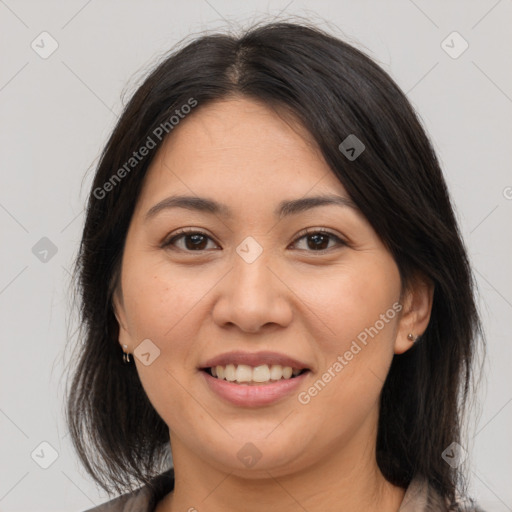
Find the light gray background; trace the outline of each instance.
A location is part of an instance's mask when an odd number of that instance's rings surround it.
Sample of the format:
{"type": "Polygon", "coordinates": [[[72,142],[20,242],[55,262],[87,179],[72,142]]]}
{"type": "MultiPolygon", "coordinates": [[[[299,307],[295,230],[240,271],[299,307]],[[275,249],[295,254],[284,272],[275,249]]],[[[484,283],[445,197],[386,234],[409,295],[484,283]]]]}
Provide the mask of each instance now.
{"type": "Polygon", "coordinates": [[[94,166],[121,109],[121,92],[129,97],[138,81],[160,56],[187,34],[222,29],[233,23],[242,28],[258,19],[299,15],[317,21],[325,28],[371,54],[401,86],[421,116],[439,154],[475,270],[481,294],[480,300],[489,346],[480,398],[481,406],[470,439],[472,493],[489,512],[512,511],[512,379],[512,281],[511,262],[512,176],[510,170],[512,131],[512,94],[511,45],[512,0],[452,1],[401,0],[391,1],[256,1],[192,0],[188,2],[75,0],[66,2],[0,0],[0,65],[1,153],[0,224],[1,228],[0,293],[1,334],[0,383],[0,511],[82,511],[107,499],[85,474],[71,448],[62,414],[67,318],[70,300],[67,288],[71,263],[76,253],[84,220],[83,209],[94,166]],[[446,53],[440,43],[455,30],[469,43],[469,48],[455,60],[446,53]],[[60,45],[50,57],[44,60],[30,46],[46,30],[60,45]],[[31,250],[43,236],[54,242],[59,252],[43,263],[31,250]],[[30,457],[35,449],[41,462],[51,451],[39,443],[48,442],[59,454],[49,469],[43,469],[30,457]]]}

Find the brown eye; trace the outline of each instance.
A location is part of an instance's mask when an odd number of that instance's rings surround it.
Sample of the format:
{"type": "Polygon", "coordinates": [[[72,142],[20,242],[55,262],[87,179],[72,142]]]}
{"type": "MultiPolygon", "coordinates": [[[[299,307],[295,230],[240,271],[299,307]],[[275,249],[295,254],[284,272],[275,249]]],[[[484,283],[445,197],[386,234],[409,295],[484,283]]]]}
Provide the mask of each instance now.
{"type": "MultiPolygon", "coordinates": [[[[196,252],[208,249],[208,242],[213,241],[211,237],[202,231],[192,230],[181,230],[162,244],[162,248],[168,247],[173,248],[187,252],[196,252]],[[182,242],[180,247],[178,242],[182,242]]],[[[345,246],[348,244],[339,237],[331,232],[319,230],[310,230],[296,239],[294,246],[301,240],[306,240],[306,249],[299,249],[309,252],[322,252],[334,248],[330,242],[334,242],[334,247],[338,246],[345,246]]]]}
{"type": "Polygon", "coordinates": [[[184,230],[173,236],[161,246],[163,247],[176,246],[178,241],[184,240],[181,247],[176,247],[179,249],[190,252],[206,250],[208,241],[212,239],[206,234],[200,231],[184,230]]]}
{"type": "Polygon", "coordinates": [[[312,252],[319,252],[330,249],[329,244],[331,240],[335,241],[335,246],[346,245],[346,243],[340,238],[332,233],[325,231],[309,231],[305,234],[296,239],[296,244],[298,240],[306,239],[306,243],[307,251],[312,252]]]}

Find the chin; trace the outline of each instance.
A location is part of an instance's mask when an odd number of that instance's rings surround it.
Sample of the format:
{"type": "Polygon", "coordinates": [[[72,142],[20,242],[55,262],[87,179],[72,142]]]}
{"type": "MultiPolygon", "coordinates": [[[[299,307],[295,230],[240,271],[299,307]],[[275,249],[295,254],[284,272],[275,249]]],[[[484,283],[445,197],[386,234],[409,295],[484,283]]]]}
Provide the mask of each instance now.
{"type": "MultiPolygon", "coordinates": [[[[298,460],[304,457],[304,444],[290,436],[284,429],[279,436],[274,433],[269,434],[278,422],[274,422],[272,428],[266,430],[264,435],[241,435],[233,436],[233,438],[211,441],[208,446],[198,450],[202,457],[208,457],[212,466],[224,472],[230,473],[243,478],[252,478],[257,479],[269,477],[269,473],[273,476],[283,475],[298,471],[298,460]],[[214,452],[210,451],[213,445],[217,448],[214,452]]],[[[198,444],[194,447],[197,451],[198,444]]]]}

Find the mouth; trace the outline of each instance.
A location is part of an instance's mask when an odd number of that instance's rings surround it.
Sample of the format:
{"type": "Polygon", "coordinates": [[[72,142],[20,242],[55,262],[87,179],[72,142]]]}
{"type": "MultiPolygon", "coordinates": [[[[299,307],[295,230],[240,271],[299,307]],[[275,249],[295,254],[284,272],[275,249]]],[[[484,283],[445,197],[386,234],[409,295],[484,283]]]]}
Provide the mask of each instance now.
{"type": "Polygon", "coordinates": [[[198,369],[210,391],[216,396],[222,400],[238,407],[260,407],[278,403],[292,396],[300,387],[304,386],[309,374],[313,372],[313,368],[308,367],[304,362],[281,353],[266,351],[256,352],[235,351],[219,355],[202,363],[198,369]]]}
{"type": "Polygon", "coordinates": [[[201,370],[216,379],[225,381],[245,386],[261,386],[297,378],[310,370],[306,368],[278,365],[280,364],[262,364],[257,366],[253,366],[246,364],[227,364],[201,368],[201,370]]]}

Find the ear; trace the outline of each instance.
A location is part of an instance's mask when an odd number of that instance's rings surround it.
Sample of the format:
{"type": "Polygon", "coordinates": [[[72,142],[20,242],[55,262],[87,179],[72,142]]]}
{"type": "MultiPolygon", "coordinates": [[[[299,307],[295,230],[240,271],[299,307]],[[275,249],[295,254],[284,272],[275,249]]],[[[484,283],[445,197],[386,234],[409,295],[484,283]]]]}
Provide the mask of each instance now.
{"type": "Polygon", "coordinates": [[[409,333],[414,336],[414,340],[423,334],[429,324],[432,307],[434,291],[434,285],[432,281],[424,276],[416,276],[412,281],[403,295],[402,304],[403,307],[398,325],[398,329],[394,349],[394,354],[401,354],[405,352],[413,346],[414,342],[408,338],[409,333]]]}
{"type": "Polygon", "coordinates": [[[127,327],[125,310],[124,309],[124,305],[121,293],[117,287],[113,292],[112,299],[112,305],[115,317],[119,325],[119,342],[125,352],[132,352],[131,348],[132,342],[127,327]]]}

